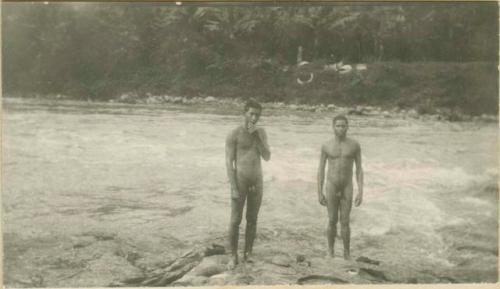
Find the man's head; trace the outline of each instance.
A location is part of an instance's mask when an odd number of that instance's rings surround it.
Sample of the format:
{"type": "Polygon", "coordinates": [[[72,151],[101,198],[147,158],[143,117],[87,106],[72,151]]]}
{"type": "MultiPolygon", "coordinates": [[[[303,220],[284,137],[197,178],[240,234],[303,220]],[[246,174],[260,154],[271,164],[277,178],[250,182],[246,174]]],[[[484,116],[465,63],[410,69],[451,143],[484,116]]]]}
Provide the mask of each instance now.
{"type": "Polygon", "coordinates": [[[244,108],[245,114],[245,124],[247,124],[252,121],[253,125],[257,123],[260,117],[262,109],[262,107],[258,102],[253,99],[249,99],[246,103],[244,108]]]}
{"type": "Polygon", "coordinates": [[[332,123],[335,135],[336,136],[342,138],[344,138],[346,135],[348,128],[348,122],[347,118],[343,115],[338,115],[334,117],[332,123]]]}

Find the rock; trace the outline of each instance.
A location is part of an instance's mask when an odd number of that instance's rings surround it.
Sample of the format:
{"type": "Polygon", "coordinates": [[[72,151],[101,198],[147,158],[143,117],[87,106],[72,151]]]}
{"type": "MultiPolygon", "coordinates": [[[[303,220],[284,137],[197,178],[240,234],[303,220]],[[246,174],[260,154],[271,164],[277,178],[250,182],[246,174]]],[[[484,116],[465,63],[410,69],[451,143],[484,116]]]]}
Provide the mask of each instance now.
{"type": "Polygon", "coordinates": [[[298,106],[294,104],[292,104],[288,107],[291,109],[296,110],[298,109],[298,106]]]}
{"type": "Polygon", "coordinates": [[[410,109],[412,110],[409,110],[407,114],[409,115],[407,116],[414,118],[418,118],[419,116],[418,112],[414,109],[410,109]]]}
{"type": "Polygon", "coordinates": [[[440,116],[436,114],[431,114],[433,115],[429,115],[429,119],[433,121],[437,121],[441,120],[441,116],[440,116]]]}
{"type": "Polygon", "coordinates": [[[94,243],[97,240],[92,236],[81,236],[79,237],[74,237],[72,238],[73,248],[81,248],[86,247],[94,243]]]}
{"type": "Polygon", "coordinates": [[[356,64],[355,67],[356,70],[360,71],[367,70],[367,64],[356,64]]]}
{"type": "Polygon", "coordinates": [[[334,276],[318,275],[307,275],[309,276],[302,277],[297,280],[297,284],[301,285],[306,284],[338,284],[349,283],[345,280],[334,276]]]}
{"type": "Polygon", "coordinates": [[[131,95],[127,94],[122,94],[119,98],[120,101],[123,102],[128,103],[135,102],[135,101],[131,95]]]}
{"type": "Polygon", "coordinates": [[[203,276],[194,276],[192,280],[191,281],[191,285],[194,286],[201,286],[205,284],[208,280],[208,278],[203,276]]]}
{"type": "Polygon", "coordinates": [[[270,263],[279,266],[286,267],[290,267],[292,262],[290,257],[283,255],[278,255],[274,257],[273,257],[270,263]]]}
{"type": "Polygon", "coordinates": [[[180,279],[172,283],[173,286],[201,286],[205,284],[208,280],[208,278],[203,276],[195,276],[188,273],[188,274],[185,275],[180,279]]]}
{"type": "Polygon", "coordinates": [[[76,287],[102,287],[116,282],[120,279],[131,279],[144,277],[141,270],[133,266],[123,258],[110,253],[106,253],[99,258],[88,262],[88,265],[84,271],[72,278],[71,284],[76,287]]]}
{"type": "Polygon", "coordinates": [[[348,110],[347,114],[350,115],[364,115],[364,111],[362,109],[356,108],[357,109],[352,109],[348,110]]]}
{"type": "Polygon", "coordinates": [[[390,281],[385,275],[382,271],[377,270],[368,268],[361,267],[360,269],[359,267],[359,275],[368,278],[366,279],[371,279],[377,281],[390,281]]]}
{"type": "Polygon", "coordinates": [[[480,117],[481,120],[484,121],[489,122],[493,122],[497,121],[497,117],[493,115],[482,114],[480,117]]]}
{"type": "Polygon", "coordinates": [[[370,259],[370,258],[363,256],[361,256],[356,259],[357,262],[361,262],[370,264],[375,265],[379,265],[380,263],[381,262],[373,259],[370,259]]]}
{"type": "Polygon", "coordinates": [[[230,276],[230,275],[226,273],[222,273],[222,274],[215,275],[209,278],[207,283],[205,284],[212,286],[221,286],[226,284],[228,279],[230,276]]]}
{"type": "Polygon", "coordinates": [[[245,285],[250,285],[255,279],[251,275],[245,274],[238,274],[234,276],[233,276],[230,278],[226,279],[226,285],[234,285],[238,286],[245,285]]]}
{"type": "Polygon", "coordinates": [[[80,235],[83,236],[90,236],[95,238],[96,240],[101,241],[111,240],[115,239],[116,235],[115,233],[102,231],[89,231],[82,234],[80,235]]]}
{"type": "Polygon", "coordinates": [[[130,252],[128,252],[126,256],[126,260],[130,263],[134,265],[137,260],[141,258],[140,254],[138,252],[132,251],[130,252]]]}
{"type": "Polygon", "coordinates": [[[207,96],[209,97],[205,97],[204,101],[207,102],[213,102],[217,100],[212,96],[207,96]]]}
{"type": "Polygon", "coordinates": [[[214,255],[220,255],[225,254],[225,247],[217,244],[212,244],[212,245],[206,248],[204,253],[205,257],[211,256],[214,255]]]}
{"type": "Polygon", "coordinates": [[[190,271],[196,266],[196,262],[191,262],[193,263],[189,263],[182,267],[174,270],[170,270],[162,276],[159,280],[155,280],[155,282],[151,285],[158,286],[165,286],[183,277],[186,273],[190,271]]]}
{"type": "Polygon", "coordinates": [[[219,274],[225,271],[227,264],[229,261],[229,257],[225,255],[213,255],[215,256],[206,257],[189,273],[195,276],[203,276],[208,277],[219,274]]]}
{"type": "Polygon", "coordinates": [[[149,96],[146,100],[146,103],[149,104],[155,104],[159,103],[158,99],[155,99],[157,98],[153,96],[149,96]]]}
{"type": "Polygon", "coordinates": [[[334,104],[330,104],[326,107],[331,110],[335,110],[337,108],[334,104]]]}
{"type": "Polygon", "coordinates": [[[304,255],[298,254],[296,257],[296,261],[297,263],[304,262],[306,259],[304,255]]]}

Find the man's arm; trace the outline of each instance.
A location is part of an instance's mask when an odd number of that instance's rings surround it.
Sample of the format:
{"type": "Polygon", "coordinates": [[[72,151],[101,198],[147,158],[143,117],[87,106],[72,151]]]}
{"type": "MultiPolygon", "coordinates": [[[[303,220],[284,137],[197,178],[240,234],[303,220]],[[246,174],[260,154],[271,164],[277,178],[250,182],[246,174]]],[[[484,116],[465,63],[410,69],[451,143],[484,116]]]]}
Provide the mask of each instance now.
{"type": "Polygon", "coordinates": [[[237,192],[236,174],[235,165],[234,165],[236,158],[236,142],[234,136],[234,132],[231,132],[226,139],[225,149],[226,157],[226,165],[227,173],[231,188],[231,191],[232,197],[237,197],[238,191],[237,192]]]}
{"type": "Polygon", "coordinates": [[[358,193],[355,199],[355,206],[357,206],[361,205],[363,197],[363,177],[364,179],[362,165],[361,149],[359,144],[357,144],[357,151],[355,156],[356,176],[357,183],[358,187],[358,193]]]}
{"type": "Polygon", "coordinates": [[[257,129],[258,141],[257,146],[260,154],[265,161],[269,161],[271,156],[271,154],[268,143],[267,142],[267,135],[264,129],[263,128],[259,128],[257,129]]]}
{"type": "Polygon", "coordinates": [[[322,145],[321,150],[320,159],[317,178],[318,186],[318,199],[320,204],[324,206],[326,205],[326,199],[324,194],[323,193],[323,188],[325,172],[325,168],[326,164],[327,156],[323,146],[322,145]]]}

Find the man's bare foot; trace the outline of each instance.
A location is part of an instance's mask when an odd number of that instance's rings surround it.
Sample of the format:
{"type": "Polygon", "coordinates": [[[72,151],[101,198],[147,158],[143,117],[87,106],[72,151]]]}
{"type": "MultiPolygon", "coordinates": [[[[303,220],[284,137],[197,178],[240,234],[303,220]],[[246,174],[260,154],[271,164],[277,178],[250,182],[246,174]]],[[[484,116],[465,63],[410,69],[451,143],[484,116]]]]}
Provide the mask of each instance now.
{"type": "Polygon", "coordinates": [[[344,251],[344,259],[347,260],[351,260],[351,257],[349,252],[344,251]]]}
{"type": "Polygon", "coordinates": [[[254,263],[253,259],[252,258],[252,254],[250,253],[244,253],[244,262],[247,263],[254,263]]]}
{"type": "Polygon", "coordinates": [[[231,270],[235,269],[238,264],[238,258],[237,256],[233,256],[233,258],[228,262],[227,266],[227,270],[231,270]]]}
{"type": "Polygon", "coordinates": [[[330,253],[329,254],[330,258],[334,258],[334,251],[332,250],[328,252],[330,253]]]}

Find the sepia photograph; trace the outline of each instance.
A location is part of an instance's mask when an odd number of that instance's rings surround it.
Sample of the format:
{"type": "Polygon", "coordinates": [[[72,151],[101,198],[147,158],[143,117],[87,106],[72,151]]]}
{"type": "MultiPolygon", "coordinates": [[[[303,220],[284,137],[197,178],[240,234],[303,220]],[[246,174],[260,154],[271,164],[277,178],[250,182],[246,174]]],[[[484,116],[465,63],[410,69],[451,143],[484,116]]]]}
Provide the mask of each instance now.
{"type": "Polygon", "coordinates": [[[499,6],[498,2],[179,2],[1,2],[1,86],[1,186],[3,286],[7,288],[183,287],[346,284],[498,284],[499,6]]]}

